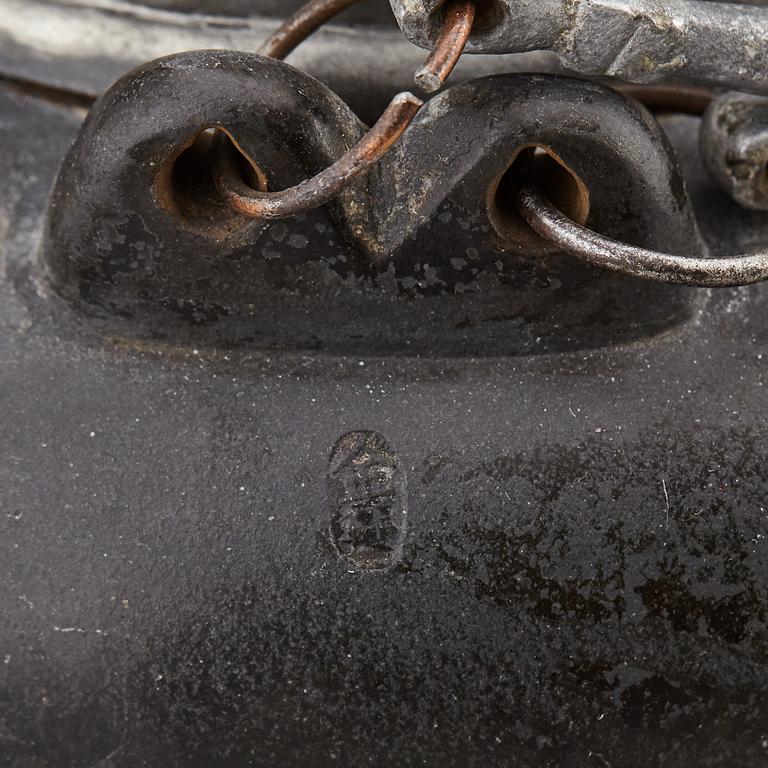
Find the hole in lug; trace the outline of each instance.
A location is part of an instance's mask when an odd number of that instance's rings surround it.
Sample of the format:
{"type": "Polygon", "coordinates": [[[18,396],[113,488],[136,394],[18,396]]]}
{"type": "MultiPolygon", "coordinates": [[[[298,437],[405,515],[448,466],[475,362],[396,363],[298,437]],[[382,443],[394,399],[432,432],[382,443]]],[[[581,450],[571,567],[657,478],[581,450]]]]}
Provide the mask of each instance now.
{"type": "Polygon", "coordinates": [[[490,188],[488,202],[490,221],[499,235],[508,243],[518,243],[522,241],[530,241],[533,236],[527,224],[518,212],[515,202],[515,192],[524,182],[531,181],[568,217],[580,224],[585,224],[589,215],[590,206],[588,189],[579,176],[550,148],[537,145],[529,145],[518,148],[509,167],[490,188]]]}
{"type": "Polygon", "coordinates": [[[234,211],[217,191],[213,178],[213,143],[217,133],[223,133],[238,156],[242,178],[250,186],[259,191],[267,191],[267,179],[262,170],[248,160],[235,141],[222,127],[210,127],[200,132],[165,163],[156,177],[155,192],[159,204],[187,229],[209,237],[225,238],[253,225],[253,220],[234,211]]]}

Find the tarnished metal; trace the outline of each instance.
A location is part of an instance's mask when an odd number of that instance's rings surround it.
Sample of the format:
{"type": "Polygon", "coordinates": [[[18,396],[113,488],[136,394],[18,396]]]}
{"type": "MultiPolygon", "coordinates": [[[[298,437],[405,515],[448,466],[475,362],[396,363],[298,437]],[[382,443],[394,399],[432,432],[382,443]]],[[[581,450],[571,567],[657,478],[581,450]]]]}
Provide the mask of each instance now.
{"type": "Polygon", "coordinates": [[[353,148],[333,164],[313,177],[297,185],[278,192],[261,192],[246,184],[242,177],[238,160],[240,152],[234,149],[230,140],[222,132],[216,137],[214,180],[219,191],[238,213],[258,219],[276,219],[289,217],[318,207],[334,199],[355,180],[369,171],[402,135],[423,104],[421,100],[409,93],[397,95],[380,119],[353,148]]]}
{"type": "MultiPolygon", "coordinates": [[[[284,221],[254,219],[237,212],[217,190],[212,159],[218,151],[234,177],[259,189],[289,190],[316,176],[332,185],[393,93],[407,87],[419,62],[403,41],[351,28],[322,31],[314,42],[340,89],[319,83],[300,51],[292,66],[250,53],[201,49],[145,63],[113,84],[81,127],[82,112],[0,83],[0,432],[0,760],[3,768],[334,768],[397,763],[405,768],[592,768],[756,768],[768,755],[768,459],[764,410],[768,331],[768,284],[710,290],[668,283],[669,254],[737,253],[768,239],[768,217],[736,206],[704,171],[697,145],[698,117],[653,115],[639,105],[697,113],[710,95],[632,89],[632,99],[580,78],[511,74],[454,85],[428,101],[370,174],[345,177],[338,197],[284,221]],[[596,232],[654,255],[644,280],[593,266],[532,231],[517,208],[517,191],[531,181],[564,215],[596,232]]],[[[206,48],[212,29],[249,52],[258,36],[233,16],[184,25],[200,36],[154,38],[156,27],[135,25],[141,44],[206,48]]],[[[99,24],[161,13],[114,0],[0,0],[16,8],[100,9],[99,24]]],[[[48,74],[67,58],[54,44],[66,14],[50,11],[47,31],[25,30],[48,74]]],[[[98,84],[120,71],[95,65],[94,42],[124,40],[98,26],[77,66],[98,84]]],[[[0,72],[24,24],[0,16],[0,72]]],[[[492,30],[499,2],[478,4],[477,34],[492,30]]],[[[250,9],[248,0],[201,0],[209,11],[250,9]]],[[[280,11],[282,0],[253,0],[256,13],[280,11]]],[[[148,0],[165,8],[188,8],[191,0],[148,0]]],[[[163,11],[171,31],[182,14],[163,11]]]]}
{"type": "MultiPolygon", "coordinates": [[[[234,15],[171,12],[119,0],[57,0],[1,0],[0,38],[8,42],[0,47],[0,76],[30,82],[96,98],[127,72],[156,58],[190,50],[219,49],[251,51],[279,28],[278,16],[298,10],[298,0],[203,0],[204,4],[179,1],[178,7],[195,8],[212,13],[229,9],[234,15]]],[[[382,0],[362,0],[311,36],[290,55],[290,63],[311,75],[336,92],[368,126],[374,124],[395,93],[412,89],[413,74],[424,62],[424,52],[404,39],[386,2],[382,0]]],[[[464,82],[479,77],[510,72],[541,72],[562,71],[553,54],[540,53],[463,57],[452,78],[454,82],[464,82]]],[[[178,6],[171,0],[168,7],[178,6]]]]}
{"type": "Polygon", "coordinates": [[[435,44],[435,48],[425,64],[416,72],[415,79],[418,85],[428,92],[439,90],[453,71],[463,53],[472,30],[476,9],[474,0],[449,0],[444,7],[444,18],[440,34],[435,44]]]}
{"type": "MultiPolygon", "coordinates": [[[[286,218],[329,202],[356,179],[370,171],[405,131],[424,102],[407,92],[397,95],[374,126],[358,144],[329,168],[294,187],[279,191],[256,190],[245,183],[226,141],[219,137],[216,159],[215,182],[218,189],[238,213],[258,219],[286,218]]],[[[432,90],[440,86],[454,69],[464,49],[472,26],[474,7],[472,0],[457,0],[445,15],[444,30],[434,52],[416,76],[417,80],[424,80],[432,90]]],[[[283,24],[264,44],[260,50],[264,54],[279,58],[288,54],[306,37],[351,4],[348,0],[312,0],[283,24]]],[[[249,158],[252,165],[257,166],[257,162],[249,158]]]]}
{"type": "Polygon", "coordinates": [[[702,121],[699,146],[704,163],[720,187],[742,206],[755,210],[768,210],[768,98],[736,93],[729,93],[721,96],[712,103],[702,121]]]}
{"type": "MultiPolygon", "coordinates": [[[[225,17],[240,17],[257,14],[267,17],[285,18],[300,10],[307,0],[121,0],[124,4],[147,7],[199,15],[219,15],[225,17]]],[[[384,28],[392,18],[386,3],[379,0],[350,0],[347,5],[356,6],[353,13],[348,16],[347,21],[356,24],[374,24],[384,28]]],[[[329,0],[329,3],[338,3],[339,0],[329,0]]],[[[67,2],[67,0],[54,0],[54,2],[67,2]]],[[[79,4],[85,0],[77,0],[79,4]]]]}
{"type": "Polygon", "coordinates": [[[635,85],[610,81],[610,86],[620,92],[637,100],[654,113],[674,113],[694,115],[700,115],[704,113],[716,95],[712,89],[703,87],[687,86],[679,84],[635,85]]]}
{"type": "Polygon", "coordinates": [[[525,183],[518,192],[517,196],[520,213],[537,234],[563,250],[593,265],[636,277],[664,282],[707,287],[720,287],[752,284],[768,279],[768,251],[725,258],[687,257],[663,253],[618,242],[577,224],[550,203],[544,195],[533,186],[525,183]]]}
{"type": "MultiPolygon", "coordinates": [[[[563,261],[545,257],[553,252],[534,237],[515,209],[514,190],[530,147],[545,148],[549,162],[536,166],[537,177],[571,214],[614,237],[634,238],[635,244],[654,249],[667,248],[683,255],[690,246],[703,247],[696,231],[695,217],[681,182],[675,158],[670,153],[662,132],[644,109],[603,86],[566,78],[510,75],[484,79],[450,88],[429,101],[366,185],[372,201],[366,220],[372,227],[372,260],[384,266],[393,258],[423,260],[425,252],[434,251],[435,278],[450,280],[451,269],[440,266],[441,254],[472,252],[493,262],[499,259],[510,269],[545,259],[552,270],[563,261]]],[[[471,262],[459,273],[470,274],[471,262]]]]}
{"type": "Polygon", "coordinates": [[[550,148],[552,185],[563,193],[559,198],[600,231],[650,249],[703,247],[676,162],[659,127],[641,107],[601,85],[549,76],[509,75],[451,87],[429,101],[372,174],[356,180],[330,203],[283,222],[254,219],[238,213],[214,188],[208,133],[200,134],[201,126],[219,126],[237,140],[224,157],[259,157],[254,184],[268,177],[277,188],[291,188],[338,162],[364,137],[365,127],[336,95],[296,69],[274,59],[230,52],[192,52],[149,63],[117,83],[96,105],[63,166],[51,198],[43,250],[52,286],[72,303],[142,318],[138,332],[165,332],[178,315],[192,315],[216,337],[256,337],[267,345],[303,345],[311,338],[328,350],[372,345],[380,350],[455,349],[567,349],[633,339],[673,326],[691,313],[694,296],[680,288],[627,280],[589,268],[536,238],[516,212],[512,193],[522,148],[533,145],[550,148]],[[472,327],[454,326],[454,300],[461,293],[472,327]],[[520,326],[519,319],[547,306],[547,312],[520,326]],[[597,314],[607,322],[589,322],[597,314]]]}
{"type": "MultiPolygon", "coordinates": [[[[633,83],[652,83],[672,77],[694,82],[762,93],[768,92],[768,8],[693,0],[629,0],[623,3],[612,0],[543,0],[533,3],[526,0],[494,0],[486,4],[467,46],[468,53],[491,53],[546,50],[555,52],[566,67],[584,74],[617,77],[633,83]]],[[[439,34],[439,21],[443,0],[390,0],[406,38],[425,48],[431,48],[439,34]]]]}
{"type": "MultiPolygon", "coordinates": [[[[335,119],[310,79],[275,62],[209,52],[143,68],[100,106],[84,131],[93,139],[101,121],[104,141],[81,141],[57,215],[72,211],[73,227],[57,233],[95,236],[57,244],[77,262],[77,288],[62,302],[37,257],[41,219],[56,170],[80,130],[81,114],[0,85],[0,221],[0,762],[13,768],[323,768],[399,764],[407,768],[586,768],[597,767],[754,768],[765,763],[768,714],[768,457],[764,410],[768,354],[768,285],[710,291],[637,281],[546,252],[529,265],[526,247],[510,241],[506,257],[473,253],[488,223],[457,203],[435,211],[435,233],[454,222],[451,238],[430,244],[427,223],[412,258],[430,266],[456,259],[459,282],[444,288],[426,272],[361,271],[326,209],[269,225],[244,249],[184,230],[174,215],[150,207],[153,160],[220,110],[285,174],[282,183],[328,161],[292,135],[335,119]],[[285,84],[257,112],[248,78],[255,61],[260,95],[268,79],[285,84]],[[683,295],[687,309],[659,325],[656,318],[683,295]],[[161,304],[163,313],[150,323],[139,302],[161,304]]],[[[420,146],[429,146],[429,117],[443,116],[431,159],[449,154],[451,172],[462,162],[449,107],[494,157],[515,143],[493,142],[480,130],[508,111],[507,139],[519,116],[542,121],[551,138],[572,109],[582,148],[567,160],[604,178],[592,182],[593,215],[609,212],[614,232],[643,227],[647,238],[692,237],[676,215],[674,190],[684,189],[678,172],[664,184],[663,135],[646,114],[599,87],[558,78],[501,78],[443,94],[414,121],[420,146]]],[[[664,118],[702,221],[721,224],[712,245],[768,235],[767,218],[736,207],[700,169],[695,118],[664,118]]]]}

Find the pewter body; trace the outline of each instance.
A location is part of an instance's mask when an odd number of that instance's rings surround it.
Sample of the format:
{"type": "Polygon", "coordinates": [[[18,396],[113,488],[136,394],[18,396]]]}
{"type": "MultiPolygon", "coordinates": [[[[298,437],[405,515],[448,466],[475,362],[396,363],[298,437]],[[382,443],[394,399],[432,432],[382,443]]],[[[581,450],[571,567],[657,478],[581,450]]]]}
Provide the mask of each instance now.
{"type": "Polygon", "coordinates": [[[727,93],[717,98],[710,106],[703,117],[700,134],[700,150],[704,164],[718,185],[739,204],[752,210],[768,210],[768,98],[739,93],[727,93]]]}
{"type": "MultiPolygon", "coordinates": [[[[477,27],[466,50],[476,53],[503,53],[542,50],[554,51],[566,67],[586,75],[611,76],[635,83],[654,83],[671,77],[758,93],[768,93],[768,8],[688,0],[629,0],[544,0],[534,3],[518,0],[497,0],[477,27]]],[[[406,38],[423,47],[429,47],[434,40],[440,23],[442,0],[391,0],[392,7],[406,38]]]]}

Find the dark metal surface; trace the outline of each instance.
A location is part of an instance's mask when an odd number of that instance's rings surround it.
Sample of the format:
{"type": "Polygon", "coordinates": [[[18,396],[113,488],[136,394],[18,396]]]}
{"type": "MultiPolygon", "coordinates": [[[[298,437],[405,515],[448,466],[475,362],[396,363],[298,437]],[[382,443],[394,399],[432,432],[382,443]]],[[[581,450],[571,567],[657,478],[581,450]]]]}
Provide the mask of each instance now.
{"type": "MultiPolygon", "coordinates": [[[[374,170],[356,179],[334,202],[285,221],[255,222],[230,209],[215,186],[211,126],[253,188],[288,189],[346,157],[418,58],[391,37],[365,37],[388,9],[364,2],[346,19],[362,27],[322,30],[308,55],[341,96],[297,69],[250,54],[203,50],[152,62],[123,78],[99,100],[81,129],[82,112],[0,85],[0,474],[0,768],[319,768],[393,765],[426,768],[754,768],[768,763],[768,444],[765,439],[768,287],[713,290],[649,283],[591,268],[535,237],[515,208],[515,191],[531,177],[576,221],[617,240],[671,254],[744,252],[768,241],[768,218],[736,206],[706,175],[696,151],[698,119],[665,118],[666,136],[646,110],[602,86],[547,76],[504,76],[452,87],[430,101],[374,170]]],[[[293,0],[203,0],[190,15],[188,0],[54,2],[39,28],[23,24],[39,0],[2,0],[11,11],[0,18],[0,71],[95,93],[150,47],[256,46],[276,25],[265,17],[294,10],[293,0]],[[71,50],[55,46],[72,19],[71,50]]],[[[649,31],[639,25],[616,59],[617,73],[649,31]]],[[[479,5],[480,35],[489,33],[499,2],[479,5]]],[[[693,112],[711,95],[683,94],[693,112]]],[[[528,8],[543,24],[552,3],[528,8]]],[[[664,107],[666,94],[634,93],[664,107]]],[[[608,57],[621,34],[602,36],[608,57]]]]}
{"type": "MultiPolygon", "coordinates": [[[[560,77],[519,75],[488,78],[453,87],[430,100],[368,186],[368,191],[386,202],[373,208],[371,218],[375,233],[373,254],[384,261],[409,249],[423,255],[437,248],[490,250],[495,259],[501,254],[510,266],[536,260],[550,268],[562,264],[561,257],[531,235],[515,210],[515,187],[525,148],[544,147],[556,163],[549,187],[559,203],[581,209],[587,223],[600,232],[622,234],[636,244],[664,246],[682,254],[692,247],[704,248],[675,158],[656,121],[642,107],[602,86],[560,77]],[[576,199],[568,201],[570,186],[576,199]]],[[[658,295],[659,308],[670,307],[681,294],[672,289],[663,299],[658,295]]]]}
{"type": "MultiPolygon", "coordinates": [[[[112,0],[79,0],[74,4],[51,3],[47,0],[2,0],[0,19],[0,76],[96,97],[127,72],[155,58],[179,52],[209,48],[253,51],[279,27],[276,15],[233,17],[178,13],[112,0]]],[[[324,27],[290,56],[290,62],[323,82],[341,96],[368,125],[376,120],[395,93],[413,88],[413,73],[424,61],[424,52],[407,42],[396,27],[392,29],[342,26],[343,16],[335,24],[324,27]]],[[[485,75],[515,71],[561,71],[553,55],[525,54],[508,56],[472,56],[461,61],[453,78],[457,83],[485,75]]],[[[295,2],[285,5],[286,13],[299,7],[295,2]]],[[[391,17],[386,3],[377,7],[391,17]]]]}
{"type": "MultiPolygon", "coordinates": [[[[408,92],[397,94],[373,127],[351,148],[330,166],[293,187],[277,191],[268,189],[268,179],[260,172],[260,184],[249,185],[241,172],[243,160],[242,148],[233,146],[232,138],[219,131],[214,148],[215,159],[214,182],[217,190],[239,214],[262,220],[286,218],[314,209],[329,202],[380,163],[387,151],[399,140],[423,105],[423,101],[408,92]]],[[[442,34],[436,44],[435,49],[415,75],[416,82],[425,83],[428,91],[438,90],[456,67],[472,28],[474,5],[470,0],[459,0],[447,10],[442,34]]],[[[281,59],[295,49],[301,42],[351,4],[348,0],[312,0],[287,19],[259,49],[260,55],[281,59]]],[[[254,158],[246,158],[252,170],[260,168],[254,158]]]]}
{"type": "MultiPolygon", "coordinates": [[[[554,51],[567,68],[585,75],[615,77],[632,83],[651,83],[677,78],[686,81],[759,93],[768,93],[768,6],[696,0],[633,0],[629,2],[605,2],[590,0],[542,0],[533,4],[527,0],[485,0],[480,7],[477,22],[467,47],[469,53],[498,53],[543,50],[554,51]]],[[[422,47],[431,48],[439,33],[441,12],[445,0],[389,0],[405,37],[422,47]]]]}
{"type": "MultiPolygon", "coordinates": [[[[247,17],[255,14],[283,18],[299,10],[306,0],[126,0],[129,4],[197,14],[205,13],[209,14],[247,17]]],[[[394,19],[386,0],[352,0],[346,4],[352,7],[342,16],[342,21],[357,24],[374,24],[381,27],[394,25],[394,19]]]]}
{"type": "MultiPolygon", "coordinates": [[[[82,315],[47,290],[36,259],[45,194],[80,121],[77,116],[3,89],[0,208],[3,213],[0,314],[0,757],[12,768],[314,766],[362,765],[507,766],[755,768],[768,756],[768,523],[764,421],[768,331],[765,287],[687,292],[695,309],[687,319],[651,339],[559,354],[512,355],[493,333],[498,318],[470,316],[472,292],[457,297],[439,324],[449,338],[474,319],[497,346],[496,356],[453,357],[432,325],[435,346],[416,355],[381,355],[382,347],[296,351],[185,343],[177,337],[133,342],[102,317],[82,315]],[[388,496],[386,536],[345,534],[345,502],[354,497],[367,509],[380,492],[388,496]],[[365,466],[360,488],[348,466],[365,466]],[[387,550],[395,564],[374,571],[387,550]]],[[[700,174],[686,147],[695,146],[697,121],[679,119],[670,125],[704,227],[718,232],[712,247],[742,248],[744,237],[766,236],[765,219],[738,209],[700,174]]],[[[429,326],[430,303],[416,299],[429,326]]],[[[596,327],[606,322],[605,310],[590,319],[596,327]]],[[[459,252],[442,243],[445,259],[459,252]]]]}
{"type": "Polygon", "coordinates": [[[768,210],[768,99],[739,93],[729,93],[721,96],[710,105],[703,119],[699,144],[703,160],[712,176],[719,186],[743,206],[757,210],[768,210]]]}
{"type": "Polygon", "coordinates": [[[563,79],[518,75],[453,87],[430,101],[372,175],[348,188],[329,209],[318,209],[289,224],[256,222],[232,212],[215,192],[204,150],[197,159],[195,138],[204,126],[223,125],[276,188],[289,187],[331,165],[358,141],[366,130],[337,97],[289,65],[247,54],[206,52],[181,55],[145,66],[116,85],[95,107],[64,165],[51,201],[43,252],[56,290],[74,303],[108,312],[113,323],[125,318],[121,335],[172,337],[175,333],[231,345],[249,341],[263,347],[324,348],[344,354],[375,349],[380,353],[492,355],[588,347],[653,335],[691,316],[691,295],[682,289],[608,277],[555,252],[527,233],[504,182],[521,146],[539,143],[548,147],[589,186],[591,227],[646,247],[686,251],[700,239],[679,172],[665,139],[648,113],[603,87],[563,79]]]}
{"type": "Polygon", "coordinates": [[[650,110],[657,113],[678,113],[696,115],[700,115],[704,113],[711,103],[716,94],[712,89],[692,86],[679,83],[663,85],[647,86],[635,85],[610,81],[610,85],[626,95],[636,99],[642,103],[650,110]]]}
{"type": "Polygon", "coordinates": [[[277,191],[256,189],[244,180],[240,168],[243,158],[242,151],[235,148],[229,138],[220,132],[216,139],[214,181],[217,190],[238,214],[261,220],[289,218],[317,208],[330,202],[380,163],[387,151],[400,139],[423,104],[422,100],[407,92],[396,95],[375,125],[352,147],[327,168],[291,187],[277,191]]]}

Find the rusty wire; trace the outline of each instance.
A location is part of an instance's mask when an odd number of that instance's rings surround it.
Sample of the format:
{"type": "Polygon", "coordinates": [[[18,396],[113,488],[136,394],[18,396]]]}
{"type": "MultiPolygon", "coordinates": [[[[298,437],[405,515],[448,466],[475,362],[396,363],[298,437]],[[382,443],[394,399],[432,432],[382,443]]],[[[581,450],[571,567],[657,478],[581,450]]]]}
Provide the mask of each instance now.
{"type": "Polygon", "coordinates": [[[590,264],[624,274],[662,282],[707,287],[723,287],[752,284],[768,279],[768,251],[723,258],[690,257],[662,253],[616,241],[577,224],[558,210],[534,185],[522,185],[517,194],[517,204],[519,212],[535,232],[564,251],[590,264]]]}
{"type": "Polygon", "coordinates": [[[271,58],[282,59],[288,55],[309,36],[340,13],[358,2],[360,0],[315,0],[306,4],[284,21],[278,28],[262,45],[257,51],[258,54],[271,58]]]}
{"type": "MultiPolygon", "coordinates": [[[[524,185],[518,192],[517,202],[520,213],[538,235],[587,263],[637,277],[672,283],[706,286],[744,285],[768,279],[768,252],[725,258],[687,257],[657,252],[612,240],[575,223],[559,210],[534,186],[524,185]]],[[[407,91],[396,96],[376,123],[360,141],[331,166],[297,185],[281,191],[257,191],[246,183],[242,174],[240,152],[223,132],[217,137],[214,179],[220,193],[236,211],[248,217],[267,220],[289,217],[325,204],[337,196],[356,179],[369,171],[404,133],[424,103],[407,91]]],[[[440,89],[455,67],[467,44],[475,17],[475,0],[449,0],[445,5],[443,25],[434,49],[415,75],[415,81],[426,92],[440,89]]],[[[359,0],[312,0],[286,20],[258,50],[261,55],[283,59],[310,35],[338,14],[355,4],[359,0]]],[[[657,110],[671,110],[699,114],[705,109],[712,95],[708,90],[674,87],[634,87],[620,86],[620,90],[657,110]]]]}
{"type": "Polygon", "coordinates": [[[423,90],[430,93],[440,89],[457,64],[469,40],[475,18],[476,9],[474,3],[463,0],[449,0],[445,7],[443,25],[434,49],[425,63],[415,74],[415,81],[423,90]]]}
{"type": "MultiPolygon", "coordinates": [[[[423,105],[423,101],[408,91],[395,96],[378,121],[358,143],[327,169],[295,186],[279,191],[257,191],[244,182],[233,146],[220,131],[216,142],[214,181],[219,192],[237,212],[252,218],[263,219],[276,219],[289,217],[323,205],[336,197],[355,180],[369,171],[402,135],[423,105]]],[[[425,90],[435,90],[443,84],[456,65],[467,43],[475,13],[474,0],[450,0],[446,9],[444,26],[434,50],[416,76],[417,82],[424,85],[425,90]]],[[[339,13],[359,0],[312,0],[285,21],[260,48],[260,53],[276,58],[284,58],[313,32],[339,13]]]]}
{"type": "Polygon", "coordinates": [[[271,193],[259,193],[246,184],[240,172],[238,157],[239,151],[233,147],[230,140],[221,132],[217,138],[217,152],[218,160],[214,175],[219,191],[236,211],[246,216],[263,219],[278,219],[315,208],[338,196],[350,182],[370,169],[399,138],[424,102],[411,94],[405,93],[396,96],[372,129],[348,152],[332,165],[311,178],[285,190],[271,193]]]}

